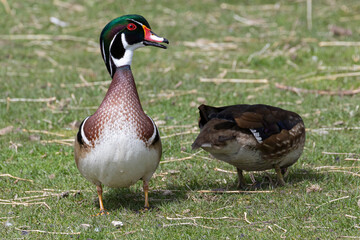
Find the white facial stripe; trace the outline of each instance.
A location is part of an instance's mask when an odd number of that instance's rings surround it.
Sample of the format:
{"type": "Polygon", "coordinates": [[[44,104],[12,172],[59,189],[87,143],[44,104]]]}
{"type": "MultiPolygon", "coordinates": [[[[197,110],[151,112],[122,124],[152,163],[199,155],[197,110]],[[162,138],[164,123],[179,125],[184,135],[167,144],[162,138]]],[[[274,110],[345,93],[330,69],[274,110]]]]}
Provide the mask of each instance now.
{"type": "Polygon", "coordinates": [[[83,122],[83,123],[80,130],[81,136],[84,142],[88,145],[90,145],[90,142],[87,138],[84,132],[84,126],[86,122],[90,116],[88,116],[83,122]]]}
{"type": "Polygon", "coordinates": [[[139,24],[139,25],[143,26],[143,24],[133,19],[128,19],[126,20],[132,21],[139,24]]]}
{"type": "Polygon", "coordinates": [[[106,62],[106,59],[104,47],[104,41],[101,42],[102,50],[102,55],[105,62],[106,62]]]}
{"type": "Polygon", "coordinates": [[[129,45],[127,41],[126,40],[125,35],[123,32],[121,35],[121,39],[124,49],[128,49],[127,48],[129,45]]]}

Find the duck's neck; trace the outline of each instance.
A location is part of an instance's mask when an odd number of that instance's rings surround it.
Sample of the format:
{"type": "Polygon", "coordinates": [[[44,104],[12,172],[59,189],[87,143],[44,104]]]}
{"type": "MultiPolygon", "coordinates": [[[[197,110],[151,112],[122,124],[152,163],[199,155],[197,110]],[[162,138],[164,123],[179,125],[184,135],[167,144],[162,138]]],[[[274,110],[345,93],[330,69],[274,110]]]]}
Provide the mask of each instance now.
{"type": "Polygon", "coordinates": [[[154,126],[151,119],[145,114],[142,108],[132,73],[129,65],[117,68],[105,97],[100,106],[94,114],[88,118],[83,127],[86,134],[86,138],[90,141],[97,139],[99,139],[105,129],[107,129],[113,134],[118,134],[118,130],[122,132],[120,134],[133,133],[145,142],[152,137],[154,130],[154,126]],[[127,128],[127,132],[123,130],[127,128]]]}
{"type": "Polygon", "coordinates": [[[126,65],[117,68],[105,97],[99,109],[103,108],[108,109],[110,108],[114,110],[119,110],[123,112],[127,112],[132,109],[134,109],[137,111],[143,111],[138,94],[136,86],[134,80],[130,65],[126,65]]]}

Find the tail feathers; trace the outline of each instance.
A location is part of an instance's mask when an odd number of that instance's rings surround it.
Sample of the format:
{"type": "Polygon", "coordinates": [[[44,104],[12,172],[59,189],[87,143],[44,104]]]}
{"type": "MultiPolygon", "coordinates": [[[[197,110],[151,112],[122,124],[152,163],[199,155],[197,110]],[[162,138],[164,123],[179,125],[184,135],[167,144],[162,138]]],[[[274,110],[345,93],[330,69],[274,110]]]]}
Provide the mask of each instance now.
{"type": "Polygon", "coordinates": [[[210,115],[215,113],[216,114],[220,111],[222,110],[217,109],[219,108],[208,106],[203,104],[198,107],[199,111],[200,118],[199,121],[199,128],[202,129],[206,123],[210,120],[210,115]]]}

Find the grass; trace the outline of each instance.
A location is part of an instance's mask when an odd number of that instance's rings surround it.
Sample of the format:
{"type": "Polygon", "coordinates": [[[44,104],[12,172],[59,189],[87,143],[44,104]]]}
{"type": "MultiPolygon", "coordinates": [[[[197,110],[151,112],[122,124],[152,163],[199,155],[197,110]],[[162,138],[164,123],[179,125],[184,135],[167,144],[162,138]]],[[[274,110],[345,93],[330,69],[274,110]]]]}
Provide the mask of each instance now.
{"type": "MultiPolygon", "coordinates": [[[[360,3],[354,0],[326,1],[312,1],[312,30],[308,29],[306,18],[306,1],[229,1],[225,4],[215,0],[193,1],[129,1],[125,4],[109,0],[75,1],[5,1],[0,6],[0,14],[3,20],[0,32],[0,97],[0,129],[13,125],[12,131],[0,137],[0,173],[24,179],[15,179],[6,175],[0,175],[0,238],[13,239],[64,238],[93,239],[114,239],[118,238],[141,239],[280,239],[312,239],[359,238],[359,162],[345,158],[359,158],[359,129],[346,129],[359,126],[360,112],[359,107],[360,95],[347,96],[294,93],[276,88],[275,83],[311,90],[337,91],[360,88],[360,76],[347,76],[334,79],[330,75],[359,71],[360,46],[319,47],[319,42],[326,41],[359,42],[358,14],[360,3]],[[104,203],[110,215],[102,217],[90,217],[98,211],[95,187],[80,175],[74,163],[72,141],[77,131],[73,124],[93,113],[105,95],[107,86],[74,87],[81,82],[110,81],[99,51],[98,36],[104,25],[113,18],[127,13],[138,13],[146,17],[156,33],[171,40],[169,49],[143,48],[135,53],[132,68],[144,110],[158,123],[163,143],[163,160],[151,182],[150,203],[154,208],[144,213],[139,210],[144,206],[141,182],[127,189],[115,189],[105,188],[104,203]],[[291,168],[284,187],[272,187],[265,172],[254,172],[259,188],[251,193],[202,193],[198,191],[217,189],[236,190],[236,174],[217,171],[215,169],[234,171],[234,167],[213,159],[204,150],[183,161],[164,162],[191,156],[191,144],[196,136],[198,115],[196,106],[203,102],[215,106],[245,103],[266,103],[297,112],[302,116],[308,129],[305,150],[298,162],[291,168]],[[239,83],[200,83],[200,78],[268,79],[269,84],[239,83]],[[329,24],[353,30],[351,36],[335,36],[330,33],[329,24]],[[6,99],[36,99],[53,97],[57,100],[46,102],[6,102],[6,99]],[[57,26],[48,21],[51,16],[69,23],[66,27],[57,26]],[[117,229],[110,223],[115,220],[124,222],[124,226],[117,229]],[[240,21],[239,16],[254,21],[247,24],[240,21]],[[15,205],[10,202],[37,203],[29,205],[15,205]],[[313,131],[324,127],[341,129],[313,131]],[[327,154],[322,152],[349,153],[341,155],[327,154]],[[192,130],[189,134],[171,135],[192,130]],[[80,224],[91,224],[87,230],[80,224]],[[233,69],[247,69],[241,73],[233,69]],[[314,79],[329,75],[326,79],[314,79]]],[[[274,180],[274,171],[267,171],[274,180]]],[[[250,183],[250,176],[246,174],[246,180],[250,183]]]]}

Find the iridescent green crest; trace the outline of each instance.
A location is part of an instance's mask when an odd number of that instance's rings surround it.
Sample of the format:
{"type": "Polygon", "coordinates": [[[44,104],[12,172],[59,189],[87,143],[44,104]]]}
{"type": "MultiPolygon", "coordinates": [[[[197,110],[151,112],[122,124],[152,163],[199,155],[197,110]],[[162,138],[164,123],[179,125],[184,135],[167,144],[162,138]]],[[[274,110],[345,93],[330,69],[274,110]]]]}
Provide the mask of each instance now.
{"type": "MultiPolygon", "coordinates": [[[[123,33],[131,32],[127,28],[128,24],[132,22],[137,24],[144,25],[150,29],[150,25],[144,17],[134,14],[130,15],[125,15],[112,20],[105,26],[100,35],[100,46],[103,59],[111,76],[112,76],[114,72],[114,68],[110,52],[111,51],[110,46],[115,40],[119,34],[119,44],[121,44],[120,33],[125,32],[123,33]]],[[[111,54],[116,55],[122,56],[124,49],[120,47],[112,51],[119,51],[111,54]]],[[[143,29],[138,27],[137,31],[133,31],[139,35],[143,34],[143,29]]]]}

